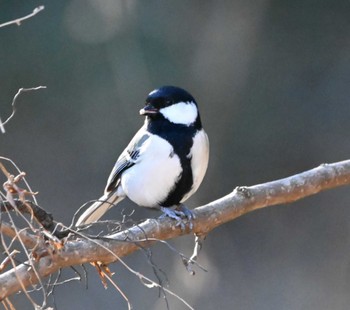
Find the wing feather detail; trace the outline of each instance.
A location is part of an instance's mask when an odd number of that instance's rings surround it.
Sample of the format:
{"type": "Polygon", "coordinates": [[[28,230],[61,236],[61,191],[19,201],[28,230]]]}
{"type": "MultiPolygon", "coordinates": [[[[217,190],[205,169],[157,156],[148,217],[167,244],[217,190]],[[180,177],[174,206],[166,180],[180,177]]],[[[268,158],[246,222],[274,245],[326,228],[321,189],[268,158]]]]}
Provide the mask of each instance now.
{"type": "Polygon", "coordinates": [[[108,179],[107,184],[105,189],[105,193],[113,191],[119,184],[122,173],[129,168],[136,164],[140,154],[140,150],[143,144],[148,140],[151,135],[150,133],[146,131],[143,126],[137,133],[126,148],[119,157],[113,168],[111,173],[108,179]]]}

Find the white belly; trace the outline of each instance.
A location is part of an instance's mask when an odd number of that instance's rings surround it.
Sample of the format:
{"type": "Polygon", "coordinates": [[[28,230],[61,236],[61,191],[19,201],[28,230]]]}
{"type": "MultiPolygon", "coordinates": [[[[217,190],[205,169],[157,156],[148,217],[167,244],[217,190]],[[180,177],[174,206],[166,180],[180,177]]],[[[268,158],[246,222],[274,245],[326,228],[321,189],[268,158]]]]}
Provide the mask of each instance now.
{"type": "Polygon", "coordinates": [[[130,200],[141,206],[148,207],[157,207],[159,202],[163,201],[174,186],[181,174],[182,169],[178,156],[174,154],[172,146],[165,140],[157,136],[153,135],[145,142],[141,149],[140,154],[136,161],[135,165],[126,170],[121,177],[121,187],[130,200]]]}

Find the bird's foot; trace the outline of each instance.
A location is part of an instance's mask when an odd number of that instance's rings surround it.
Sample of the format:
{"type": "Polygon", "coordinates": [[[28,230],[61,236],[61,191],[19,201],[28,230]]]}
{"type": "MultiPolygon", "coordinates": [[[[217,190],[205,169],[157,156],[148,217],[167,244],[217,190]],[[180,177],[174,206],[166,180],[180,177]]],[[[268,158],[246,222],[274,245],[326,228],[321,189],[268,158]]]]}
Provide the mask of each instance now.
{"type": "Polygon", "coordinates": [[[172,209],[164,207],[159,208],[163,213],[164,214],[160,217],[164,217],[167,216],[177,221],[176,226],[180,226],[181,230],[185,230],[185,227],[184,218],[188,220],[189,226],[189,227],[192,231],[193,225],[192,220],[196,218],[195,217],[192,211],[186,208],[184,205],[180,204],[180,205],[175,208],[177,209],[172,209]]]}
{"type": "Polygon", "coordinates": [[[195,216],[191,210],[187,208],[182,204],[181,204],[177,206],[176,210],[182,214],[183,216],[184,217],[188,219],[190,221],[195,219],[195,216]]]}

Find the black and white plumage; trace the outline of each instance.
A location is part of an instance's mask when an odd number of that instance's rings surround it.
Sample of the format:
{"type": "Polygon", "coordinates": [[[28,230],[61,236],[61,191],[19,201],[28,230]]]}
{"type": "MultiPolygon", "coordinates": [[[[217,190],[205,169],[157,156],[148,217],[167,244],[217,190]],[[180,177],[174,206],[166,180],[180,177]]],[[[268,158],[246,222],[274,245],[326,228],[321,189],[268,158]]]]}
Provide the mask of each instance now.
{"type": "Polygon", "coordinates": [[[151,92],[147,98],[144,108],[140,110],[140,114],[146,116],[144,124],[119,157],[108,179],[104,194],[100,199],[89,207],[78,219],[76,225],[88,224],[99,220],[106,211],[126,197],[142,207],[159,208],[167,215],[177,218],[177,212],[167,208],[174,206],[179,207],[188,218],[192,213],[180,205],[196,192],[204,177],[207,168],[209,156],[209,143],[207,135],[202,126],[196,101],[188,92],[180,88],[172,86],[165,86],[151,92]]]}

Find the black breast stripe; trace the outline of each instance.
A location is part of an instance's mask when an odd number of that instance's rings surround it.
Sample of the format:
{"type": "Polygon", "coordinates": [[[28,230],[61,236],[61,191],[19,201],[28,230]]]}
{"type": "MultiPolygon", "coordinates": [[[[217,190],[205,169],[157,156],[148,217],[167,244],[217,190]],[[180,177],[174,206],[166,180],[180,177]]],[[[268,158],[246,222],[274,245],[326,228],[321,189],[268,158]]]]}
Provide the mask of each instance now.
{"type": "Polygon", "coordinates": [[[176,184],[165,200],[158,202],[160,206],[168,207],[179,204],[182,199],[191,189],[193,185],[193,178],[191,164],[191,158],[189,155],[191,149],[193,145],[193,138],[197,132],[197,128],[180,124],[174,124],[164,120],[157,120],[149,123],[147,128],[149,132],[155,134],[168,141],[172,145],[175,154],[177,154],[180,159],[181,165],[183,170],[176,184]]]}

